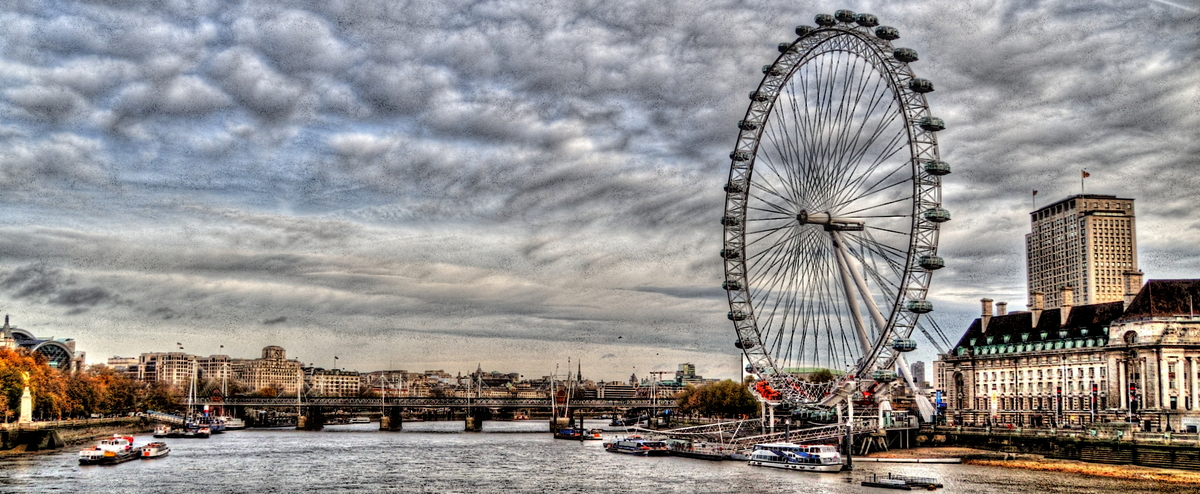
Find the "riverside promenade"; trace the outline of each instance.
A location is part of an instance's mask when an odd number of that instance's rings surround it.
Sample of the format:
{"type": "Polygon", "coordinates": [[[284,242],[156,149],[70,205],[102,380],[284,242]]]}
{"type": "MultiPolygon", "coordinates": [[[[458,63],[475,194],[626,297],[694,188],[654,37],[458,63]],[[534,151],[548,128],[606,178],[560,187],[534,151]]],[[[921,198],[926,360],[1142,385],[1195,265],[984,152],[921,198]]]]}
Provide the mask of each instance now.
{"type": "Polygon", "coordinates": [[[1138,432],[1126,423],[1097,423],[1078,429],[1059,429],[988,427],[953,427],[921,428],[914,439],[914,445],[920,447],[962,447],[1001,452],[1039,455],[1048,458],[1117,465],[1135,465],[1200,471],[1200,434],[1138,432]]]}

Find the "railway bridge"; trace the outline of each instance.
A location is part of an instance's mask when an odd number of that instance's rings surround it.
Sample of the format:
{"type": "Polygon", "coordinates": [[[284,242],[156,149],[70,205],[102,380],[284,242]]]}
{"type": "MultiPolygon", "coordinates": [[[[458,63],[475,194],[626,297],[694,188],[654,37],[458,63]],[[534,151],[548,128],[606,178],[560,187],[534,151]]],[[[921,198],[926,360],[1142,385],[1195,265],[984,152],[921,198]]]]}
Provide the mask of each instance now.
{"type": "MultiPolygon", "coordinates": [[[[528,398],[506,397],[401,397],[375,398],[342,397],[230,397],[220,401],[213,400],[196,402],[198,406],[222,407],[236,416],[244,416],[245,408],[297,410],[297,428],[316,430],[323,427],[326,410],[345,409],[379,409],[382,416],[380,428],[386,430],[402,430],[402,413],[408,409],[445,409],[458,410],[464,413],[467,430],[477,431],[482,429],[482,422],[491,416],[493,411],[508,410],[550,410],[556,407],[564,407],[562,403],[555,404],[549,397],[528,398]]],[[[569,402],[569,410],[610,411],[614,413],[632,410],[645,411],[655,414],[678,407],[674,400],[645,398],[608,398],[604,399],[574,399],[569,402]]]]}

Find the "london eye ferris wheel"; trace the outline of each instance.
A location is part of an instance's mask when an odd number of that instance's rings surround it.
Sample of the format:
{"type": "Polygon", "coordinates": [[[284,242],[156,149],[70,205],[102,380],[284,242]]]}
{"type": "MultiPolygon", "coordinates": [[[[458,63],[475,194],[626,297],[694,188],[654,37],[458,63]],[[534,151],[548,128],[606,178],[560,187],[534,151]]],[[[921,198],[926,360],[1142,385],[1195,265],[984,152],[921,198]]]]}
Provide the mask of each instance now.
{"type": "Polygon", "coordinates": [[[874,15],[841,10],[815,16],[816,26],[797,26],[797,40],[779,44],[779,56],[763,69],[764,77],[753,92],[732,153],[724,215],[724,289],[728,292],[729,312],[749,371],[771,387],[775,399],[795,405],[830,405],[865,383],[888,383],[905,378],[903,353],[917,348],[912,334],[922,316],[934,308],[926,298],[932,273],[945,264],[937,254],[939,225],[951,218],[942,206],[941,180],[951,169],[940,159],[936,136],[945,123],[930,112],[925,94],[934,90],[931,81],[917,77],[909,66],[919,58],[913,49],[892,46],[900,31],[880,24],[874,15]],[[830,369],[835,379],[821,383],[807,382],[799,376],[815,369],[830,369]]]}

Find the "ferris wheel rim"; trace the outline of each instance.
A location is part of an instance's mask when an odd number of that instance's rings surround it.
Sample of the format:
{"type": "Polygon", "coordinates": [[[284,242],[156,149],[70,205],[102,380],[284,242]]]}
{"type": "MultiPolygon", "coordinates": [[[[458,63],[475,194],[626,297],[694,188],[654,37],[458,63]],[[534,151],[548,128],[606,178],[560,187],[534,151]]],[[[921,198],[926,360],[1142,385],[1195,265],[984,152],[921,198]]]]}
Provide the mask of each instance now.
{"type": "MultiPolygon", "coordinates": [[[[919,165],[924,160],[941,163],[936,141],[936,131],[923,132],[918,126],[921,117],[933,118],[923,93],[907,87],[906,83],[917,79],[906,62],[898,60],[899,51],[892,51],[890,41],[871,36],[865,24],[858,26],[838,24],[811,29],[788,46],[780,45],[781,54],[770,66],[764,66],[764,76],[751,98],[731,160],[730,176],[727,185],[724,249],[726,284],[730,307],[729,318],[734,321],[739,344],[757,376],[785,388],[795,384],[766,350],[767,345],[758,326],[748,274],[745,231],[751,183],[766,125],[783,88],[800,68],[817,56],[843,50],[829,43],[840,38],[869,53],[868,60],[871,66],[886,82],[891,95],[899,104],[898,114],[902,117],[906,134],[913,188],[908,248],[894,301],[888,309],[886,329],[880,332],[860,361],[843,379],[847,380],[881,366],[890,366],[899,356],[885,347],[894,334],[910,337],[920,314],[901,310],[907,302],[925,300],[932,271],[916,266],[918,255],[937,256],[938,225],[922,216],[924,206],[941,206],[940,177],[922,175],[919,165]],[[741,190],[729,190],[740,182],[741,190]],[[757,128],[744,122],[757,122],[757,128]]],[[[806,403],[819,401],[816,396],[783,389],[787,401],[806,403]]],[[[818,394],[830,395],[830,389],[817,389],[818,394]]]]}

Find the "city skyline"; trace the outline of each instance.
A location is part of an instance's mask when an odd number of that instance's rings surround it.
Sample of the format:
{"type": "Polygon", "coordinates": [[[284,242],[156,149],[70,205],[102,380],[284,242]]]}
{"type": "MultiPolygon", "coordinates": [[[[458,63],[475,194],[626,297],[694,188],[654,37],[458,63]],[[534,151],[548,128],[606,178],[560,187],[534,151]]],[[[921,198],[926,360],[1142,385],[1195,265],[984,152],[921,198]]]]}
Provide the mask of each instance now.
{"type": "MultiPolygon", "coordinates": [[[[0,226],[0,310],[37,335],[75,338],[91,362],[184,346],[188,353],[250,355],[266,345],[280,345],[302,361],[356,369],[498,369],[545,376],[571,358],[612,381],[693,362],[705,377],[737,378],[741,366],[721,284],[721,218],[729,153],[751,92],[796,26],[842,7],[873,14],[902,33],[895,44],[917,50],[916,72],[936,85],[929,105],[948,125],[939,135],[942,156],[953,168],[942,189],[953,220],[943,225],[939,252],[948,264],[934,276],[929,301],[952,342],[966,330],[984,296],[1023,310],[1025,302],[1024,238],[1032,209],[1081,192],[1080,172],[1088,170],[1086,192],[1136,199],[1139,264],[1147,279],[1200,278],[1200,257],[1193,208],[1200,129],[1198,2],[1088,5],[966,5],[956,2],[820,2],[816,5],[695,3],[543,5],[498,1],[466,6],[439,3],[398,12],[385,2],[355,2],[352,7],[301,2],[253,7],[220,2],[162,10],[92,4],[6,6],[0,12],[7,42],[0,47],[0,182],[5,221],[0,226]]],[[[921,339],[915,360],[935,360],[921,339]]]]}

